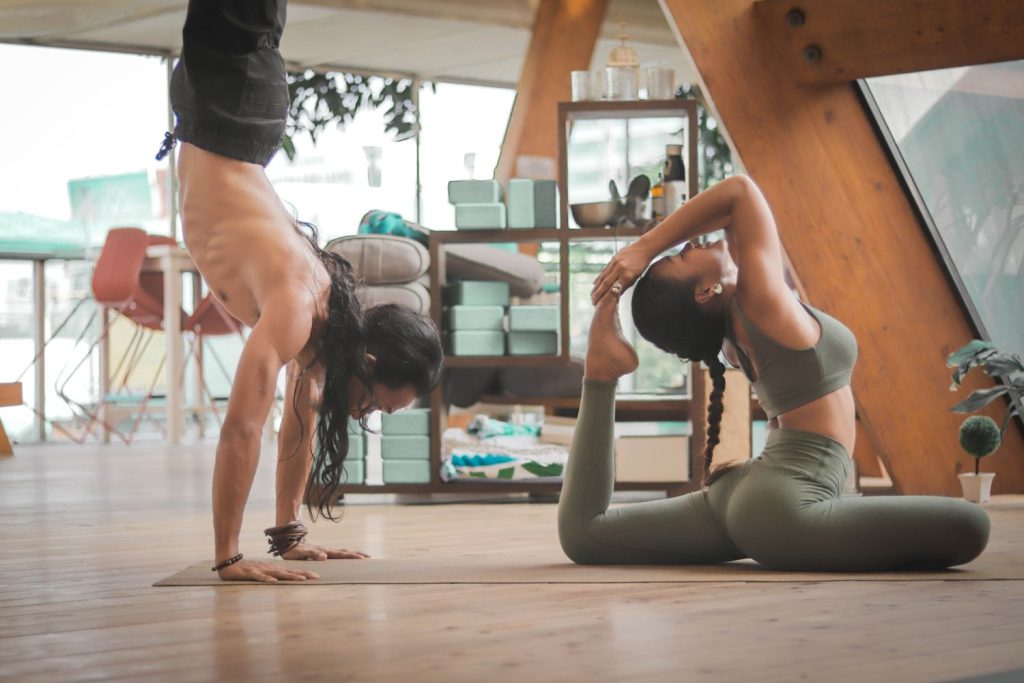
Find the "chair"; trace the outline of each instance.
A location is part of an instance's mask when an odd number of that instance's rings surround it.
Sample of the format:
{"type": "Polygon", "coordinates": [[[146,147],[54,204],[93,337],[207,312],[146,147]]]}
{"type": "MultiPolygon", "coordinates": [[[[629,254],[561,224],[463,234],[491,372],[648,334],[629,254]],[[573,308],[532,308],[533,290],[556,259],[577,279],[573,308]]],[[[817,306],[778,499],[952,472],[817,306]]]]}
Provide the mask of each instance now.
{"type": "MultiPolygon", "coordinates": [[[[205,381],[203,359],[204,349],[203,338],[236,334],[243,340],[242,323],[232,316],[212,294],[207,294],[196,307],[194,311],[183,324],[182,331],[193,334],[193,339],[183,361],[183,370],[190,357],[194,357],[199,371],[198,375],[199,389],[206,397],[218,423],[223,424],[216,406],[216,400],[205,381]]],[[[209,348],[209,353],[225,376],[231,381],[231,374],[217,355],[209,348]]],[[[203,423],[200,415],[200,429],[201,433],[203,423]]],[[[179,381],[185,381],[183,375],[179,381]]]]}
{"type": "MultiPolygon", "coordinates": [[[[162,331],[164,320],[163,291],[163,273],[143,270],[148,247],[160,244],[177,244],[173,238],[146,234],[142,229],[126,227],[109,230],[94,268],[92,282],[93,297],[98,305],[115,311],[135,323],[136,327],[125,351],[117,365],[109,375],[112,379],[112,396],[127,388],[128,381],[152,339],[145,331],[162,331]]],[[[120,431],[101,415],[99,409],[91,409],[68,395],[67,387],[75,373],[86,363],[95,349],[109,337],[109,326],[91,346],[83,358],[65,375],[66,367],[58,374],[58,395],[87,419],[86,429],[79,439],[68,433],[73,440],[83,442],[98,422],[129,444],[141,422],[163,367],[163,357],[152,379],[148,390],[135,414],[135,420],[127,433],[120,431]]],[[[110,396],[102,396],[99,405],[105,408],[110,396]]],[[[182,321],[187,318],[181,311],[182,321]]]]}

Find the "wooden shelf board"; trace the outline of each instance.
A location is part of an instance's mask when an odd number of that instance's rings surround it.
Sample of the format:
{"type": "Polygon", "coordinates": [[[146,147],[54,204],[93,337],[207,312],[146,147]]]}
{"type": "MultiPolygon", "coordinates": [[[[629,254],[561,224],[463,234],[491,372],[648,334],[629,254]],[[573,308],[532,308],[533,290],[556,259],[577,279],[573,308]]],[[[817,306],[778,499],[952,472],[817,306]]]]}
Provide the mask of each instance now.
{"type": "Polygon", "coordinates": [[[435,230],[430,233],[430,240],[442,243],[492,243],[534,241],[559,241],[562,231],[555,228],[542,228],[538,229],[487,229],[465,230],[435,230]]]}
{"type": "Polygon", "coordinates": [[[569,363],[569,358],[558,355],[514,356],[502,355],[504,356],[445,356],[445,365],[449,367],[535,367],[553,364],[565,364],[569,363]]]}
{"type": "Polygon", "coordinates": [[[639,228],[571,228],[566,231],[569,240],[590,241],[624,239],[632,239],[640,237],[643,233],[643,230],[639,228]]]}
{"type": "Polygon", "coordinates": [[[558,105],[566,113],[568,120],[622,119],[653,118],[675,117],[684,118],[688,117],[687,103],[692,100],[682,99],[665,100],[596,101],[563,102],[558,105]]]}

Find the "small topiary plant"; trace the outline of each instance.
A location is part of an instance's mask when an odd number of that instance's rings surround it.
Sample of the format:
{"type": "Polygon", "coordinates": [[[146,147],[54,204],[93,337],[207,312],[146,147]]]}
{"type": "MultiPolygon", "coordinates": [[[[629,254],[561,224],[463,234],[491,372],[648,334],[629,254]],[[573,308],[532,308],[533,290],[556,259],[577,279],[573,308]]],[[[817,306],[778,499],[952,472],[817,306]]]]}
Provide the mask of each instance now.
{"type": "Polygon", "coordinates": [[[961,447],[971,456],[975,459],[974,475],[979,474],[981,458],[988,456],[998,449],[1002,441],[1000,426],[991,418],[987,416],[971,416],[962,423],[959,432],[959,439],[961,447]]]}

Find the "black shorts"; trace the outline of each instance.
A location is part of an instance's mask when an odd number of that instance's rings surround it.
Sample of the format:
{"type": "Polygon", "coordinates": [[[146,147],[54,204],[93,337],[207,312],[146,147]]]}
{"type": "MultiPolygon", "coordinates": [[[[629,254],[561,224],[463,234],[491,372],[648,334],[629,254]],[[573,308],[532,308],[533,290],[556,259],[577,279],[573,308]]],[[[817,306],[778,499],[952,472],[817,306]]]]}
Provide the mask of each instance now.
{"type": "Polygon", "coordinates": [[[184,29],[182,55],[171,77],[170,94],[171,104],[176,116],[175,137],[208,151],[230,158],[266,166],[281,144],[286,127],[289,99],[284,62],[278,49],[286,18],[286,0],[190,0],[184,29]]]}

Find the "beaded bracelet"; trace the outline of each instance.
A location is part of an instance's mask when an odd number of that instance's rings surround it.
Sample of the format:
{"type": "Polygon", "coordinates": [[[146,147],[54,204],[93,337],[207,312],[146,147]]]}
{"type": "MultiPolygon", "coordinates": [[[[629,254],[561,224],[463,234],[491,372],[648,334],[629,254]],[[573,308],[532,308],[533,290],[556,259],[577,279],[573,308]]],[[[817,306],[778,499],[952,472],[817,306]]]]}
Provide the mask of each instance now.
{"type": "Polygon", "coordinates": [[[232,565],[242,560],[243,558],[243,553],[239,553],[234,556],[226,560],[225,560],[211,568],[211,571],[218,571],[222,569],[232,565]]]}
{"type": "Polygon", "coordinates": [[[265,529],[264,532],[267,537],[270,548],[267,553],[276,556],[281,556],[288,551],[299,544],[304,540],[308,533],[307,529],[301,521],[297,520],[285,525],[265,529]]]}

